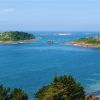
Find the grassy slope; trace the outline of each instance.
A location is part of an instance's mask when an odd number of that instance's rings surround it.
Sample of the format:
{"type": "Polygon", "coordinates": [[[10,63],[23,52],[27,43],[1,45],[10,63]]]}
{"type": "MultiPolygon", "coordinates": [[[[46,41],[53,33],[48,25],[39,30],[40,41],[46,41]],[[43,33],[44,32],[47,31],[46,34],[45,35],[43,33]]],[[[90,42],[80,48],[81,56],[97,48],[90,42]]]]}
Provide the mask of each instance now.
{"type": "Polygon", "coordinates": [[[78,42],[83,42],[89,44],[96,44],[96,45],[100,44],[99,38],[97,37],[91,37],[87,38],[82,38],[78,40],[75,41],[78,42]]]}

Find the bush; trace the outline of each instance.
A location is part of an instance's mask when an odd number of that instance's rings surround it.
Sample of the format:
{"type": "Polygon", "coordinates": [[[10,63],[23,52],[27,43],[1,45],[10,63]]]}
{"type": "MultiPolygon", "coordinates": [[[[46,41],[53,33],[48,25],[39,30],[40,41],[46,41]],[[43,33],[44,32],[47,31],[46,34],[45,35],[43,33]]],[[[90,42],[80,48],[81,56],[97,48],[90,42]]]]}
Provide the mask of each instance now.
{"type": "Polygon", "coordinates": [[[49,85],[42,88],[35,94],[35,98],[39,100],[83,100],[85,99],[85,95],[83,87],[78,83],[76,82],[74,78],[71,77],[73,76],[61,76],[59,77],[55,77],[52,83],[49,85]]]}

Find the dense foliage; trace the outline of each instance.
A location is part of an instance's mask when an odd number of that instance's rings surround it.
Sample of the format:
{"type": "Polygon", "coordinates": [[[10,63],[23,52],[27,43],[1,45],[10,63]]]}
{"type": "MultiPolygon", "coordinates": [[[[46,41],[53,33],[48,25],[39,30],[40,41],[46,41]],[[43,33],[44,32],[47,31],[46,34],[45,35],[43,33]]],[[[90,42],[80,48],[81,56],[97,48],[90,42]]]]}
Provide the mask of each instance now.
{"type": "Polygon", "coordinates": [[[23,32],[13,31],[8,32],[0,33],[0,40],[3,41],[14,41],[25,40],[34,39],[36,37],[34,35],[23,32]]]}
{"type": "Polygon", "coordinates": [[[10,91],[10,88],[4,88],[1,84],[0,86],[0,100],[28,100],[28,97],[26,93],[20,89],[15,88],[13,91],[10,91]]]}
{"type": "Polygon", "coordinates": [[[62,76],[60,77],[55,77],[52,83],[51,84],[40,89],[35,95],[36,99],[39,100],[84,100],[85,96],[83,87],[78,83],[70,76],[62,76]]]}
{"type": "MultiPolygon", "coordinates": [[[[73,76],[60,76],[58,77],[59,76],[55,77],[51,84],[49,84],[49,85],[42,88],[35,94],[35,99],[38,100],[85,100],[85,96],[83,87],[78,83],[76,82],[74,78],[71,77],[73,76]]],[[[22,90],[18,88],[16,88],[11,91],[10,88],[4,88],[1,84],[0,87],[0,100],[28,100],[28,95],[22,90]]]]}
{"type": "Polygon", "coordinates": [[[99,36],[95,37],[82,38],[76,41],[78,42],[82,42],[90,44],[100,44],[100,36],[98,37],[99,36]]]}
{"type": "Polygon", "coordinates": [[[9,95],[10,89],[8,88],[4,88],[1,84],[0,86],[0,100],[9,100],[9,95]]]}
{"type": "Polygon", "coordinates": [[[10,95],[10,99],[13,100],[28,100],[28,97],[26,93],[20,89],[15,88],[11,93],[10,95]]]}

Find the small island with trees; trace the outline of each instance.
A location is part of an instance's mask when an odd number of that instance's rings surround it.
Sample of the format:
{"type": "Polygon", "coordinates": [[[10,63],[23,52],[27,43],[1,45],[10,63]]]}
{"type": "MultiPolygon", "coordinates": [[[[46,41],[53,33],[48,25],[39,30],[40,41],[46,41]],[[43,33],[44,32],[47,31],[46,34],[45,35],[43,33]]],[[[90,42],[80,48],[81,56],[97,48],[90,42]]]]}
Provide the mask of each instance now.
{"type": "Polygon", "coordinates": [[[100,36],[99,35],[97,36],[91,37],[81,38],[70,43],[73,45],[87,47],[96,48],[100,48],[100,36]]]}
{"type": "Polygon", "coordinates": [[[10,32],[6,32],[0,33],[0,43],[8,44],[21,43],[32,41],[34,38],[35,40],[35,36],[32,34],[26,33],[26,32],[12,31],[8,31],[10,32]]]}

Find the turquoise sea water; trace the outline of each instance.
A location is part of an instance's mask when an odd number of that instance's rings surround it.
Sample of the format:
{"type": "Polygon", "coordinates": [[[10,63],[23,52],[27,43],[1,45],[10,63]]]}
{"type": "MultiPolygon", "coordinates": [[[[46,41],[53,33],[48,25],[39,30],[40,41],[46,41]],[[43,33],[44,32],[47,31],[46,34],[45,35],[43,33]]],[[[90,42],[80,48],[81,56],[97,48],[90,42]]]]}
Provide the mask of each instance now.
{"type": "Polygon", "coordinates": [[[85,88],[86,92],[95,92],[96,95],[100,95],[100,49],[91,48],[87,48],[63,44],[63,42],[68,42],[72,41],[81,37],[93,36],[97,34],[94,32],[87,34],[79,32],[75,32],[68,36],[61,36],[57,34],[61,33],[63,32],[29,32],[35,34],[40,39],[30,42],[31,43],[17,44],[0,44],[0,84],[11,87],[12,89],[15,87],[21,88],[27,92],[29,94],[30,98],[32,98],[34,93],[40,88],[45,85],[46,85],[51,82],[55,75],[73,75],[75,79],[81,83],[85,88]],[[52,44],[47,44],[48,39],[49,40],[52,40],[56,43],[52,44]]]}

